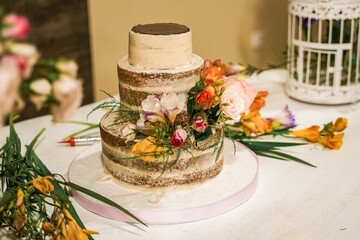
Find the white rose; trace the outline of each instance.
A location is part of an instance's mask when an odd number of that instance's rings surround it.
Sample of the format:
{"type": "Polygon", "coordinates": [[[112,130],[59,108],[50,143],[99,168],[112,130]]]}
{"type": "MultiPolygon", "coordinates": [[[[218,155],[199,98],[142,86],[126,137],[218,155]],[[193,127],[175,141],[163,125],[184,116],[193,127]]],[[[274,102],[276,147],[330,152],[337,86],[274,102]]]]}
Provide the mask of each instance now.
{"type": "Polygon", "coordinates": [[[160,112],[161,108],[161,104],[159,98],[154,95],[148,95],[146,99],[142,101],[142,105],[143,111],[147,112],[156,113],[160,112]]]}
{"type": "Polygon", "coordinates": [[[54,119],[54,121],[59,122],[65,121],[69,120],[81,104],[83,96],[82,90],[82,86],[81,81],[70,76],[65,74],[60,74],[59,79],[54,82],[53,87],[54,97],[59,103],[57,106],[55,103],[52,107],[52,111],[54,119]]]}
{"type": "Polygon", "coordinates": [[[40,54],[35,46],[31,44],[25,43],[21,43],[9,41],[5,43],[5,48],[11,53],[15,55],[21,56],[26,58],[26,67],[23,74],[24,78],[26,78],[30,76],[32,72],[34,66],[38,60],[40,56],[40,54]]]}
{"type": "Polygon", "coordinates": [[[35,106],[37,111],[38,111],[43,107],[45,100],[46,102],[47,97],[46,95],[31,95],[30,94],[29,99],[35,106]]]}
{"type": "Polygon", "coordinates": [[[46,79],[45,78],[41,78],[34,81],[30,84],[30,89],[36,93],[36,94],[43,95],[47,95],[51,93],[51,86],[50,82],[46,79]]]}
{"type": "Polygon", "coordinates": [[[175,109],[177,109],[180,111],[184,110],[185,108],[186,100],[187,98],[185,94],[181,94],[177,95],[176,93],[172,92],[168,94],[164,93],[163,94],[161,98],[161,106],[166,110],[171,111],[175,109]]]}
{"type": "Polygon", "coordinates": [[[127,143],[129,141],[133,141],[135,139],[136,135],[134,131],[136,128],[135,124],[132,123],[129,123],[121,125],[120,130],[119,128],[119,133],[121,138],[125,139],[125,143],[127,143]]]}
{"type": "Polygon", "coordinates": [[[50,82],[46,79],[44,78],[33,81],[30,85],[30,89],[36,94],[31,94],[29,98],[31,102],[35,105],[36,109],[39,110],[43,107],[44,102],[46,101],[47,97],[51,92],[51,87],[52,89],[50,82]]]}
{"type": "Polygon", "coordinates": [[[222,106],[222,110],[225,115],[230,118],[236,121],[240,120],[241,116],[241,113],[244,111],[245,107],[245,103],[242,97],[238,95],[237,91],[235,90],[230,89],[226,89],[224,93],[223,93],[221,97],[221,101],[223,104],[227,102],[228,106],[222,106]]]}
{"type": "Polygon", "coordinates": [[[9,112],[13,106],[16,99],[20,84],[21,80],[19,72],[17,68],[14,64],[8,63],[4,63],[0,65],[0,109],[3,115],[9,112]]]}
{"type": "Polygon", "coordinates": [[[55,67],[61,72],[65,73],[73,77],[75,77],[77,76],[78,68],[78,64],[73,60],[67,60],[65,61],[61,60],[57,62],[55,67]]]}

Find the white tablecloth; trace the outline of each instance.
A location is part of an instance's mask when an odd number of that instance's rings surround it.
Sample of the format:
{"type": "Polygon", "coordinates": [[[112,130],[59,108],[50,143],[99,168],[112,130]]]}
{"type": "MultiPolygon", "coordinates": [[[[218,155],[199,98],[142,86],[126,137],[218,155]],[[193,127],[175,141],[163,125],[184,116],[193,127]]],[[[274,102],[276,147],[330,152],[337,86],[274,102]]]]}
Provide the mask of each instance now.
{"type": "MultiPolygon", "coordinates": [[[[299,128],[304,128],[314,124],[321,125],[330,121],[335,121],[337,117],[348,117],[348,127],[345,131],[344,142],[341,150],[328,150],[317,144],[294,147],[286,151],[317,166],[313,168],[297,163],[260,157],[260,171],[258,188],[252,198],[242,205],[232,210],[218,216],[204,220],[188,223],[169,225],[151,225],[147,228],[137,224],[130,224],[107,219],[89,212],[74,201],[74,206],[88,229],[98,231],[101,235],[94,235],[95,239],[124,239],[128,240],[137,239],[207,239],[245,239],[249,240],[268,239],[328,239],[360,239],[360,103],[333,106],[315,105],[299,102],[292,99],[284,94],[284,82],[285,76],[283,71],[275,70],[263,73],[258,77],[250,80],[250,84],[257,90],[268,90],[267,104],[262,111],[262,115],[266,117],[274,116],[278,112],[287,104],[295,116],[299,128]]],[[[50,116],[44,116],[14,124],[23,144],[28,144],[32,139],[43,127],[47,129],[36,146],[36,152],[52,172],[65,175],[71,162],[86,146],[71,147],[57,142],[68,135],[84,127],[73,124],[53,124],[50,116]]],[[[91,109],[99,103],[94,103],[80,108],[72,120],[86,121],[86,116],[91,109]]],[[[89,116],[89,122],[98,122],[104,111],[100,110],[89,116]]],[[[9,130],[6,126],[2,131],[0,140],[2,144],[9,130]]],[[[0,239],[5,238],[0,235],[0,239]]]]}

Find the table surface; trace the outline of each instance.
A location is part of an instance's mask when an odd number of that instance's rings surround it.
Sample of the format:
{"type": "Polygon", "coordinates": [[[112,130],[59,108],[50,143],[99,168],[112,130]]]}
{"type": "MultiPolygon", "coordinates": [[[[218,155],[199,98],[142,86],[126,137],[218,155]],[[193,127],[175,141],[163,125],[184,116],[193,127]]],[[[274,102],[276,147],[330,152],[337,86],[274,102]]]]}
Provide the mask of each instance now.
{"type": "MultiPolygon", "coordinates": [[[[335,121],[337,117],[348,117],[348,125],[343,139],[344,143],[341,150],[328,150],[317,144],[311,144],[289,148],[285,151],[318,166],[313,168],[294,162],[259,157],[260,165],[259,182],[255,194],[245,203],[221,215],[204,220],[187,223],[167,225],[151,225],[147,228],[137,224],[131,224],[107,219],[87,211],[74,201],[74,206],[88,229],[98,231],[101,235],[94,235],[95,239],[223,239],[245,239],[249,240],[268,239],[360,239],[360,150],[358,146],[360,142],[360,103],[332,106],[308,104],[291,99],[284,92],[285,72],[280,70],[267,71],[248,82],[257,90],[268,90],[267,104],[262,111],[262,116],[271,117],[277,113],[287,104],[294,114],[299,128],[304,128],[313,125],[321,125],[330,121],[335,121]]],[[[23,143],[27,145],[42,128],[47,128],[36,146],[36,152],[52,172],[61,174],[65,176],[71,161],[87,147],[85,146],[72,147],[56,143],[61,139],[74,132],[85,127],[79,125],[61,123],[53,124],[50,115],[15,123],[15,127],[23,143]]],[[[79,108],[72,120],[86,121],[86,116],[92,108],[99,103],[95,103],[79,108]]],[[[104,111],[100,109],[89,117],[88,122],[98,122],[104,111]]],[[[4,127],[0,139],[1,146],[8,132],[8,127],[4,127]]],[[[0,235],[0,239],[5,239],[4,235],[0,235]]]]}

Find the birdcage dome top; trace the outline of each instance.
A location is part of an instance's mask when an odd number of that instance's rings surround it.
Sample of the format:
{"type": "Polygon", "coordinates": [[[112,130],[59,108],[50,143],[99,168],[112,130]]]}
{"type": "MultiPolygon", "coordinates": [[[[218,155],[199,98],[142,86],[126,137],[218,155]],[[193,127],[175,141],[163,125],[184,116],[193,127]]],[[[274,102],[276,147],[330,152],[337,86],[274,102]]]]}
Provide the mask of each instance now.
{"type": "Polygon", "coordinates": [[[288,9],[290,13],[299,17],[318,19],[332,19],[336,20],[343,19],[355,19],[360,17],[360,0],[289,0],[288,9]]]}

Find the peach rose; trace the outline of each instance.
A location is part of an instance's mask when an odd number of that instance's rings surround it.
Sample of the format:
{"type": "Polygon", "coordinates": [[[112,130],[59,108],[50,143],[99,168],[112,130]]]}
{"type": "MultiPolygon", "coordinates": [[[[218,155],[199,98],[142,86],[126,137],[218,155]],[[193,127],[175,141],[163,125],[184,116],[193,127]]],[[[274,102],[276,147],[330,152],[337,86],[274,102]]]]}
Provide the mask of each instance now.
{"type": "Polygon", "coordinates": [[[252,88],[243,80],[233,75],[227,78],[226,78],[224,83],[221,87],[225,87],[225,90],[221,97],[221,102],[229,104],[226,106],[222,106],[222,109],[225,115],[235,120],[239,120],[242,113],[248,111],[250,106],[254,99],[256,95],[256,91],[252,88]]]}
{"type": "Polygon", "coordinates": [[[59,122],[68,121],[79,107],[81,104],[83,96],[82,89],[82,85],[80,80],[72,78],[72,77],[65,74],[61,74],[58,80],[55,81],[53,85],[53,91],[55,99],[57,100],[59,104],[55,104],[51,107],[54,119],[54,121],[59,122]]]}

